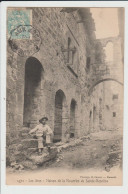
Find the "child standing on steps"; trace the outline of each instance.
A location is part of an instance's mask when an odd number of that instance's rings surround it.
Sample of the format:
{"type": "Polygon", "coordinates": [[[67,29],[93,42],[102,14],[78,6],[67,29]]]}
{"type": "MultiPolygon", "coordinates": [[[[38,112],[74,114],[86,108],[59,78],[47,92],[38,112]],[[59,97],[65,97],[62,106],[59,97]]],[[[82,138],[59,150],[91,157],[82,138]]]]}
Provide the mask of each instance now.
{"type": "Polygon", "coordinates": [[[46,123],[48,120],[48,118],[44,116],[45,117],[42,117],[39,121],[40,124],[39,124],[33,129],[28,133],[31,134],[36,132],[36,136],[38,140],[38,150],[39,154],[42,153],[43,147],[44,149],[43,140],[46,139],[46,144],[48,144],[48,152],[50,149],[49,145],[51,142],[50,143],[51,136],[53,133],[51,129],[46,123]]]}

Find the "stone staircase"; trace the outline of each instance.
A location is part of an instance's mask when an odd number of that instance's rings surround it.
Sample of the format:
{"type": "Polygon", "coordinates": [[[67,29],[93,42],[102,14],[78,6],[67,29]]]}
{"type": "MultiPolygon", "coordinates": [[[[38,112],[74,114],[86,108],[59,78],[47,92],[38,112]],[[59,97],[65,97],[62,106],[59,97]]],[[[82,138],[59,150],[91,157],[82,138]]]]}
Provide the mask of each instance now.
{"type": "Polygon", "coordinates": [[[72,147],[82,143],[83,140],[88,139],[88,136],[76,139],[72,139],[68,142],[59,142],[51,144],[51,148],[49,153],[47,147],[44,147],[43,152],[41,155],[38,155],[38,149],[37,151],[38,144],[37,139],[30,135],[29,134],[30,129],[26,127],[23,127],[22,130],[19,131],[19,139],[17,143],[12,145],[11,144],[11,149],[12,153],[10,159],[10,165],[11,167],[11,163],[16,164],[17,167],[19,164],[23,166],[23,168],[29,169],[33,169],[37,168],[45,163],[56,158],[59,152],[60,152],[64,149],[67,149],[68,147],[72,147]]]}
{"type": "MultiPolygon", "coordinates": [[[[37,151],[38,145],[38,141],[36,137],[36,136],[28,134],[30,133],[28,132],[32,129],[25,127],[23,127],[21,132],[20,133],[21,142],[23,147],[23,149],[27,149],[28,150],[28,154],[29,156],[31,152],[31,155],[33,153],[37,153],[38,149],[37,151]]],[[[46,153],[46,148],[45,151],[46,153]]]]}
{"type": "Polygon", "coordinates": [[[43,152],[41,155],[38,155],[38,144],[37,139],[33,136],[29,134],[30,128],[25,127],[21,127],[23,128],[19,131],[19,138],[15,144],[10,145],[9,152],[10,152],[9,155],[10,155],[8,164],[14,168],[14,170],[16,166],[16,169],[21,166],[23,167],[21,168],[33,169],[37,168],[39,165],[43,165],[43,163],[44,163],[55,158],[57,155],[58,151],[56,146],[52,145],[51,150],[49,153],[47,147],[44,147],[43,152]]]}

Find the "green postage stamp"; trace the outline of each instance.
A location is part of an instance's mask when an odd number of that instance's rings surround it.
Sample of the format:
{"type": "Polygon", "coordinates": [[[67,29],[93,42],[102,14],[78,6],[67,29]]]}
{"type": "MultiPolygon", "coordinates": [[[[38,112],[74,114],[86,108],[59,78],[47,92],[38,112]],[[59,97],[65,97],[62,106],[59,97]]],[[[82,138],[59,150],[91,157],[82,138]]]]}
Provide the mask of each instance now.
{"type": "Polygon", "coordinates": [[[31,33],[29,32],[30,26],[31,24],[32,26],[32,10],[30,9],[8,9],[8,16],[7,20],[8,24],[7,23],[8,29],[8,36],[10,36],[11,34],[12,39],[30,39],[31,37],[31,33]]]}

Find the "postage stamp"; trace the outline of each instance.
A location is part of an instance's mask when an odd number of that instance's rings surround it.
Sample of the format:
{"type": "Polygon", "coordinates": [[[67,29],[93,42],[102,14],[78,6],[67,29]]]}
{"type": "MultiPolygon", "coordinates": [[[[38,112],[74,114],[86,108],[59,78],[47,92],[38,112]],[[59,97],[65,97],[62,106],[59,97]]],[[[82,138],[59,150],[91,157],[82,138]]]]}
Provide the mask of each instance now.
{"type": "Polygon", "coordinates": [[[27,30],[26,30],[25,26],[23,29],[22,25],[23,26],[27,25],[28,26],[32,24],[32,10],[30,9],[8,9],[8,20],[7,18],[8,24],[7,23],[8,29],[8,35],[9,37],[11,33],[12,39],[30,39],[31,37],[31,33],[27,30]],[[21,26],[20,28],[16,28],[19,26],[21,26]],[[13,34],[12,32],[13,30],[13,34]],[[22,34],[21,32],[22,30],[22,34]]]}
{"type": "Polygon", "coordinates": [[[8,39],[9,46],[11,47],[12,51],[16,53],[20,56],[29,56],[39,51],[41,43],[41,39],[39,30],[32,26],[32,11],[31,9],[17,8],[9,8],[7,13],[8,13],[7,19],[8,39]]]}

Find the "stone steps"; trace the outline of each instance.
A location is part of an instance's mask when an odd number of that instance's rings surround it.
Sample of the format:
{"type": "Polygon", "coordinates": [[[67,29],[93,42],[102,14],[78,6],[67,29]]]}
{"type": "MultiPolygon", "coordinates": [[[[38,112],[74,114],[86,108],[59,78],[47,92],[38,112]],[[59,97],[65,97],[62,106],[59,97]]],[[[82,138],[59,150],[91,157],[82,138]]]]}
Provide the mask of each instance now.
{"type": "Polygon", "coordinates": [[[19,135],[22,139],[22,136],[24,138],[28,136],[29,136],[29,131],[32,129],[25,127],[21,127],[23,128],[19,131],[19,135]]]}
{"type": "Polygon", "coordinates": [[[34,139],[30,138],[32,139],[28,138],[26,139],[22,139],[21,141],[24,149],[25,148],[37,148],[38,144],[38,140],[36,139],[34,139]]]}
{"type": "Polygon", "coordinates": [[[38,140],[33,138],[29,136],[30,137],[25,136],[27,137],[23,139],[21,138],[17,144],[11,145],[10,150],[14,151],[14,157],[11,158],[10,161],[15,161],[21,164],[26,168],[35,169],[33,168],[38,168],[39,165],[43,165],[44,163],[54,159],[56,158],[58,153],[71,147],[73,147],[82,143],[83,142],[88,140],[89,138],[89,136],[83,136],[82,138],[74,139],[70,139],[70,141],[68,142],[59,142],[51,144],[50,148],[50,152],[47,147],[44,147],[43,152],[43,153],[39,155],[38,152],[38,140]]]}
{"type": "Polygon", "coordinates": [[[31,160],[34,165],[40,165],[44,164],[44,163],[49,161],[55,158],[56,158],[58,153],[57,148],[53,147],[52,147],[50,152],[47,151],[47,147],[46,150],[45,149],[41,155],[36,154],[36,153],[31,155],[29,158],[30,162],[31,160]]]}

